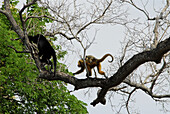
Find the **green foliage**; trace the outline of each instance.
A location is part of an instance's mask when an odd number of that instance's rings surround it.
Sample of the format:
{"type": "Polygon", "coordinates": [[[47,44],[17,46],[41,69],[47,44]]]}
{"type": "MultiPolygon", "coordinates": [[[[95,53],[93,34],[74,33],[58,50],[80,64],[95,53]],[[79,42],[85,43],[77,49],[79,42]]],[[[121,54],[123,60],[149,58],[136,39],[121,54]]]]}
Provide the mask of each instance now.
{"type": "MultiPolygon", "coordinates": [[[[2,14],[0,14],[0,105],[0,113],[65,113],[63,114],[70,113],[78,113],[82,114],[87,113],[86,104],[79,100],[73,95],[69,93],[64,82],[58,81],[49,81],[37,78],[39,73],[33,60],[31,59],[30,54],[21,53],[17,53],[12,49],[8,46],[13,46],[19,51],[23,51],[23,45],[20,40],[16,41],[12,41],[11,39],[18,38],[17,34],[12,30],[11,31],[11,26],[9,22],[6,17],[2,14]]],[[[67,52],[61,50],[61,45],[56,48],[59,52],[58,59],[63,58],[67,52]]],[[[66,73],[69,73],[68,69],[66,69],[66,65],[58,63],[61,67],[60,66],[60,70],[66,73]]],[[[37,29],[40,30],[42,26],[45,26],[46,20],[42,23],[38,23],[37,19],[37,29]]],[[[15,19],[18,19],[18,15],[17,10],[14,8],[12,10],[15,19]]],[[[34,10],[41,12],[40,8],[35,4],[34,10]]],[[[17,0],[14,2],[14,6],[16,5],[17,0]]],[[[35,12],[29,12],[30,14],[35,12]]],[[[33,30],[29,30],[32,32],[33,34],[33,30]]]]}
{"type": "MultiPolygon", "coordinates": [[[[40,33],[38,34],[44,33],[45,28],[44,30],[45,26],[46,28],[46,24],[52,22],[52,20],[48,18],[42,17],[38,18],[31,18],[27,21],[26,25],[27,23],[27,26],[29,34],[34,35],[40,33]]],[[[36,3],[37,4],[34,4],[27,9],[27,17],[33,16],[35,17],[42,16],[47,15],[45,16],[50,16],[50,13],[49,13],[47,8],[41,7],[36,3]]]]}

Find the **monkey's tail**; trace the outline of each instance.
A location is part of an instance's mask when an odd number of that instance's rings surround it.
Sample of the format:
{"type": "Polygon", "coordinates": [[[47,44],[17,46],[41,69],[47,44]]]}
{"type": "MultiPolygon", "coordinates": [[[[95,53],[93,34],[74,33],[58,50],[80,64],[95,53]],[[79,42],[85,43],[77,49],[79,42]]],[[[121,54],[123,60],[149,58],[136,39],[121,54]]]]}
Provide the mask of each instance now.
{"type": "Polygon", "coordinates": [[[98,62],[103,62],[101,61],[105,60],[106,57],[109,56],[113,59],[112,60],[107,62],[113,62],[114,59],[112,55],[110,54],[106,54],[100,59],[98,59],[98,62]]]}
{"type": "Polygon", "coordinates": [[[55,52],[53,56],[54,68],[54,78],[56,73],[56,68],[57,60],[55,52]]]}

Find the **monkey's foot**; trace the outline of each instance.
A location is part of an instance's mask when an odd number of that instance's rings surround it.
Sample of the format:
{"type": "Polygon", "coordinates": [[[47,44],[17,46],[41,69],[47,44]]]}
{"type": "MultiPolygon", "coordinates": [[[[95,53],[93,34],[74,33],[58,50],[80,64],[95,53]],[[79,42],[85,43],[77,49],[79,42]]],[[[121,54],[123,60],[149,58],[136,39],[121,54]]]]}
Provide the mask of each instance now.
{"type": "Polygon", "coordinates": [[[107,79],[109,78],[105,75],[103,76],[107,79]]]}

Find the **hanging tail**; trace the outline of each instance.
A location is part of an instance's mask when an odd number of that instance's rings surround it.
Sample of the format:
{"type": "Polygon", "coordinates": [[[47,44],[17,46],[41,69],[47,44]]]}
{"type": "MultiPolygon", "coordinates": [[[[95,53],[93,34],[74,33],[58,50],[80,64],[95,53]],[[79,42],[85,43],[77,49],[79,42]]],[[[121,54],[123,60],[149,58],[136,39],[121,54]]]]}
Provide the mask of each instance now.
{"type": "Polygon", "coordinates": [[[53,56],[54,68],[54,78],[56,73],[56,68],[57,60],[55,52],[53,56]]]}

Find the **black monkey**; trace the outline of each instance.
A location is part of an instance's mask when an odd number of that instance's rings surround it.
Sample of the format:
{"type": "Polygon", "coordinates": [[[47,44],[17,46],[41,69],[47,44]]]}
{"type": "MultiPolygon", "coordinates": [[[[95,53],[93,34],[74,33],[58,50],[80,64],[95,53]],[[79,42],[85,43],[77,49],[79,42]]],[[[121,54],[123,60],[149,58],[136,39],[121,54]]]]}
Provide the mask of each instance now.
{"type": "Polygon", "coordinates": [[[53,56],[54,68],[54,75],[55,77],[56,69],[56,54],[53,48],[48,41],[43,35],[39,34],[38,34],[34,36],[28,36],[30,42],[31,42],[35,43],[38,47],[38,52],[39,50],[38,54],[40,61],[45,63],[52,66],[50,67],[53,68],[53,65],[51,61],[50,60],[51,56],[53,56]]]}

